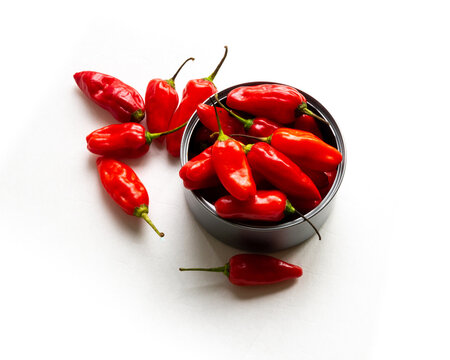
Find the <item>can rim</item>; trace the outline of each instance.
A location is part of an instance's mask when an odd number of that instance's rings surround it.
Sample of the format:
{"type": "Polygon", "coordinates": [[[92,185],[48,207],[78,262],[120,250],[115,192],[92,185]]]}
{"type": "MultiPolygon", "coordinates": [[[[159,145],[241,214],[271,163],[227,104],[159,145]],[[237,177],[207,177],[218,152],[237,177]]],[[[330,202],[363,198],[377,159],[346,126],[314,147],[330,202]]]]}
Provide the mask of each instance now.
{"type": "MultiPolygon", "coordinates": [[[[319,114],[323,118],[327,120],[330,125],[330,129],[336,141],[337,149],[342,153],[342,161],[338,166],[336,176],[332,186],[325,197],[322,200],[319,205],[309,212],[303,215],[309,220],[321,212],[331,201],[335,196],[342,183],[346,167],[346,150],[342,134],[335,120],[325,107],[318,101],[310,95],[301,90],[289,85],[276,82],[264,81],[256,81],[239,84],[229,87],[219,92],[218,96],[221,101],[226,98],[229,92],[238,87],[245,86],[252,86],[264,84],[276,84],[289,86],[294,88],[304,95],[307,100],[307,104],[313,107],[319,114]]],[[[272,231],[289,228],[305,222],[301,216],[288,222],[275,225],[251,225],[239,222],[231,222],[218,216],[213,205],[197,195],[191,190],[186,189],[184,190],[190,192],[197,201],[213,215],[219,220],[229,225],[242,229],[257,231],[272,231]]],[[[188,123],[183,134],[180,151],[180,163],[182,167],[188,160],[188,151],[189,145],[193,132],[199,121],[197,111],[195,111],[188,123]]],[[[211,106],[215,102],[215,93],[203,103],[211,106]]]]}

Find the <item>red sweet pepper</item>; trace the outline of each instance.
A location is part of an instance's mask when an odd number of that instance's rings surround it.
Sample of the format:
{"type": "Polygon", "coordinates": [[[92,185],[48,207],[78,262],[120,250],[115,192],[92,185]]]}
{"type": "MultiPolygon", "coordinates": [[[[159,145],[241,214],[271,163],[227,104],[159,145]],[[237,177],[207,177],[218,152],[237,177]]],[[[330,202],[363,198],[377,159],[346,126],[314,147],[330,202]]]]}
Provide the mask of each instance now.
{"type": "Polygon", "coordinates": [[[227,105],[234,109],[244,111],[253,115],[265,117],[282,124],[288,124],[294,122],[297,115],[304,113],[312,116],[326,123],[324,119],[314,113],[307,108],[307,100],[300,92],[290,86],[278,84],[261,84],[263,85],[244,86],[233,89],[227,96],[227,105]]]}
{"type": "Polygon", "coordinates": [[[74,78],[77,84],[84,94],[98,105],[108,111],[120,122],[139,122],[143,120],[145,116],[144,107],[144,102],[141,96],[135,89],[112,76],[92,71],[85,71],[74,74],[74,78]]]}
{"type": "MultiPolygon", "coordinates": [[[[222,59],[214,71],[209,77],[198,79],[188,81],[183,91],[182,99],[178,107],[172,117],[169,128],[173,128],[189,120],[196,109],[198,104],[202,103],[209,97],[214,94],[217,90],[213,82],[214,79],[226,58],[228,50],[227,46],[225,46],[225,53],[222,59]]],[[[166,138],[166,146],[169,153],[175,157],[179,157],[182,136],[184,131],[180,130],[172,134],[166,138]]]]}
{"type": "Polygon", "coordinates": [[[291,204],[284,193],[277,190],[258,190],[255,195],[244,201],[241,201],[229,195],[219,198],[215,203],[216,212],[221,218],[239,220],[278,222],[287,216],[295,213],[295,209],[291,204]]]}
{"type": "Polygon", "coordinates": [[[319,191],[313,181],[291,160],[285,155],[268,144],[264,142],[259,142],[255,144],[246,146],[247,158],[251,168],[256,170],[263,176],[273,185],[277,188],[290,196],[293,196],[311,200],[321,200],[321,196],[319,191]]]}
{"type": "Polygon", "coordinates": [[[94,131],[86,137],[87,145],[88,150],[95,154],[113,157],[117,157],[136,158],[141,156],[148,152],[150,144],[154,139],[173,132],[186,125],[185,123],[174,129],[159,133],[149,133],[142,125],[134,123],[125,123],[123,124],[117,124],[109,125],[94,131]]]}
{"type": "Polygon", "coordinates": [[[143,218],[154,230],[160,237],[164,237],[164,233],[159,232],[148,216],[149,197],[145,187],[132,169],[127,165],[111,158],[101,157],[97,159],[97,167],[101,181],[105,189],[115,202],[128,214],[143,218]]]}
{"type": "Polygon", "coordinates": [[[216,115],[219,131],[218,137],[212,148],[212,158],[215,171],[220,181],[225,188],[231,195],[240,200],[245,200],[256,194],[256,185],[252,175],[251,170],[241,143],[231,138],[223,133],[218,115],[216,115]]]}
{"type": "MultiPolygon", "coordinates": [[[[183,62],[171,79],[165,80],[159,78],[151,80],[148,84],[145,96],[145,106],[147,127],[150,132],[155,133],[163,132],[169,129],[169,123],[178,105],[179,97],[175,87],[175,79],[179,72],[187,62],[195,59],[191,57],[183,62]]],[[[158,138],[159,142],[163,140],[163,138],[158,138]]]]}
{"type": "MultiPolygon", "coordinates": [[[[246,119],[238,115],[230,109],[223,105],[216,94],[215,98],[221,107],[226,110],[229,114],[242,123],[248,135],[259,137],[266,137],[271,135],[274,131],[283,126],[276,122],[270,120],[264,117],[257,117],[249,119],[246,119]]],[[[243,133],[241,132],[235,132],[228,135],[243,133]]]]}
{"type": "Polygon", "coordinates": [[[270,256],[257,254],[240,254],[231,257],[228,263],[224,266],[213,268],[180,268],[179,271],[199,271],[220,272],[224,273],[232,284],[241,286],[258,285],[271,284],[302,276],[302,268],[296,265],[291,264],[270,256]]]}

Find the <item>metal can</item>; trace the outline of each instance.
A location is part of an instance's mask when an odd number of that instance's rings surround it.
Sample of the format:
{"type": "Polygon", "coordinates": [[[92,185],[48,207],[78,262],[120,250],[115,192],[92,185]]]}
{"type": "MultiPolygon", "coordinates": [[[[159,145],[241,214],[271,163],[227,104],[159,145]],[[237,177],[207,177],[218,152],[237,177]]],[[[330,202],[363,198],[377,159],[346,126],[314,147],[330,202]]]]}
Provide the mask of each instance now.
{"type": "MultiPolygon", "coordinates": [[[[217,239],[233,247],[247,251],[258,252],[274,252],[298,245],[315,234],[314,230],[301,216],[276,224],[254,224],[237,221],[232,221],[221,218],[217,215],[212,201],[200,191],[193,191],[185,189],[185,194],[188,205],[198,223],[217,239]]],[[[316,227],[320,228],[329,216],[337,193],[343,179],[346,163],[346,153],[342,135],[337,124],[329,112],[315,99],[297,88],[307,99],[308,108],[329,122],[329,126],[320,124],[326,142],[335,147],[341,152],[343,158],[337,169],[337,173],[332,187],[318,206],[305,215],[316,227]]],[[[181,167],[189,160],[189,150],[193,142],[193,135],[199,124],[199,119],[196,111],[186,126],[182,140],[180,154],[181,167]]],[[[262,82],[255,82],[239,84],[226,89],[218,93],[219,100],[224,103],[228,94],[231,90],[241,86],[250,86],[264,84],[273,84],[273,82],[262,82]]],[[[215,102],[214,95],[204,102],[212,106],[215,102]]]]}

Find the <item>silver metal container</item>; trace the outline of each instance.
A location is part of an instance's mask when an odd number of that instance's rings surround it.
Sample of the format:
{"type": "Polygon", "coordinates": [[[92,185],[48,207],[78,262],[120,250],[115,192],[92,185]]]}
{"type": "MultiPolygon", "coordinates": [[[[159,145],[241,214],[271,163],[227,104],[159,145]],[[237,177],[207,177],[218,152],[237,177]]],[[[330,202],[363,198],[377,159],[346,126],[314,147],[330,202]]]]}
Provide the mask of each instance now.
{"type": "MultiPolygon", "coordinates": [[[[214,206],[210,199],[201,191],[184,190],[188,205],[196,220],[213,236],[219,240],[233,247],[252,252],[272,252],[282,250],[299,244],[315,234],[313,229],[301,216],[273,225],[268,224],[258,225],[222,219],[216,214],[214,206]]],[[[307,98],[308,108],[328,121],[330,125],[320,124],[326,142],[335,147],[341,152],[343,159],[338,168],[335,180],[330,190],[318,206],[305,215],[318,229],[329,216],[337,192],[343,179],[346,161],[346,156],[343,138],[335,121],[329,112],[316,100],[309,95],[299,90],[307,98]]],[[[189,150],[193,143],[193,136],[199,124],[198,113],[194,113],[186,127],[182,140],[180,153],[181,167],[189,160],[189,150]]],[[[252,82],[233,86],[218,93],[219,99],[225,102],[228,93],[235,88],[241,86],[248,86],[271,83],[272,82],[252,82]]],[[[213,95],[205,103],[211,106],[215,101],[213,95]]]]}

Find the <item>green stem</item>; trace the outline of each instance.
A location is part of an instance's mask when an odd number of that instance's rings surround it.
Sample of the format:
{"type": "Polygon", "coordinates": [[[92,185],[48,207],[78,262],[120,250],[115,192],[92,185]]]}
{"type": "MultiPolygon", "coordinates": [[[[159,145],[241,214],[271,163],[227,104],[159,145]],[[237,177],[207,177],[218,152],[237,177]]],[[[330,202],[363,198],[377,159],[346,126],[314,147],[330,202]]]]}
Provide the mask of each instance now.
{"type": "Polygon", "coordinates": [[[192,57],[187,59],[183,62],[183,63],[178,69],[176,72],[170,79],[166,80],[167,83],[174,89],[175,89],[175,79],[180,71],[188,61],[192,60],[196,60],[192,57]]]}
{"type": "Polygon", "coordinates": [[[153,229],[160,237],[164,237],[165,234],[159,231],[150,219],[148,215],[148,206],[144,204],[135,209],[134,214],[135,216],[143,218],[153,229]]]}
{"type": "Polygon", "coordinates": [[[218,95],[216,92],[215,97],[215,98],[219,105],[231,115],[238,120],[244,125],[245,130],[247,130],[253,125],[254,119],[246,119],[238,115],[221,103],[218,97],[218,95]]]}
{"type": "Polygon", "coordinates": [[[225,46],[225,53],[219,64],[218,64],[216,68],[210,76],[203,79],[212,82],[220,69],[226,58],[228,52],[228,48],[229,47],[225,46]]]}
{"type": "Polygon", "coordinates": [[[219,132],[218,133],[217,141],[224,141],[230,138],[228,136],[223,132],[220,121],[218,114],[217,109],[215,104],[213,104],[218,125],[219,132]]]}
{"type": "Polygon", "coordinates": [[[249,135],[243,134],[232,134],[229,136],[234,137],[243,137],[258,140],[262,142],[265,142],[269,144],[271,143],[272,135],[271,135],[267,137],[257,137],[249,135]]]}
{"type": "Polygon", "coordinates": [[[131,114],[131,118],[130,121],[133,122],[139,123],[140,122],[144,119],[145,115],[144,111],[141,109],[139,109],[135,111],[131,114]]]}
{"type": "Polygon", "coordinates": [[[146,140],[147,144],[151,144],[152,140],[161,136],[170,134],[171,133],[175,132],[186,126],[189,121],[188,121],[175,128],[164,132],[156,133],[151,133],[147,131],[145,133],[146,140]]]}
{"type": "Polygon", "coordinates": [[[317,115],[307,108],[307,103],[303,102],[303,103],[299,105],[297,109],[302,113],[309,115],[326,124],[329,125],[329,122],[321,117],[317,115]]]}
{"type": "Polygon", "coordinates": [[[319,240],[323,239],[322,238],[318,230],[310,220],[305,217],[305,216],[292,206],[292,205],[289,200],[286,200],[286,204],[285,213],[286,215],[290,215],[294,213],[296,213],[302,217],[314,230],[318,236],[319,240]]]}
{"type": "Polygon", "coordinates": [[[216,272],[222,272],[225,276],[229,277],[230,269],[229,270],[230,266],[228,262],[226,265],[220,267],[210,268],[179,268],[179,271],[197,271],[216,272]]]}

